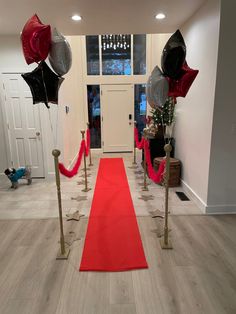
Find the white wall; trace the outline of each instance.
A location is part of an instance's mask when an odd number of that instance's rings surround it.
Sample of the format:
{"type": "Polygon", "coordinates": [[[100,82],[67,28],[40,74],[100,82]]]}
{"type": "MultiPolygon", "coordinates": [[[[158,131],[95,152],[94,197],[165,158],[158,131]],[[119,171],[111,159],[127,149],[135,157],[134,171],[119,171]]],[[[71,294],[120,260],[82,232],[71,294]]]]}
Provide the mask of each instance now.
{"type": "Polygon", "coordinates": [[[84,70],[82,64],[82,36],[71,36],[67,38],[71,46],[72,52],[72,67],[66,76],[60,91],[60,105],[64,110],[65,105],[69,106],[69,112],[67,115],[63,109],[62,117],[63,139],[64,156],[63,160],[65,165],[70,165],[74,158],[77,154],[80,146],[81,136],[80,130],[86,130],[87,126],[86,124],[87,120],[87,99],[84,92],[85,89],[83,80],[84,76],[84,70]]]}
{"type": "Polygon", "coordinates": [[[176,106],[176,115],[177,115],[175,128],[176,148],[176,157],[180,159],[182,163],[182,174],[183,186],[194,195],[202,209],[205,209],[207,202],[210,155],[212,127],[215,93],[216,72],[220,15],[220,0],[208,0],[192,18],[181,28],[187,47],[187,55],[186,59],[190,67],[195,69],[199,69],[199,73],[189,92],[185,98],[178,98],[178,103],[176,106]]]}
{"type": "Polygon", "coordinates": [[[210,160],[209,183],[208,189],[207,212],[236,212],[236,186],[235,182],[236,174],[236,168],[235,164],[236,158],[236,113],[235,90],[235,84],[236,64],[235,60],[236,52],[235,27],[235,18],[236,4],[234,0],[221,1],[221,12],[220,33],[218,59],[216,87],[214,112],[210,160]]]}

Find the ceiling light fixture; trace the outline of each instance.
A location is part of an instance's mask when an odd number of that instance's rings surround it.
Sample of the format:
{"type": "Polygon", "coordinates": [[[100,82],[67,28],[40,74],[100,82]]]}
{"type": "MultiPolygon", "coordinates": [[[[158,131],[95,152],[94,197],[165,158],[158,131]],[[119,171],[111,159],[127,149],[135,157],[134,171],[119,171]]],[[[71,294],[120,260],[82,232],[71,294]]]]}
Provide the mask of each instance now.
{"type": "Polygon", "coordinates": [[[155,18],[161,20],[159,19],[164,19],[166,17],[164,13],[158,13],[155,17],[155,18]]]}
{"type": "Polygon", "coordinates": [[[83,18],[79,15],[74,15],[70,18],[73,18],[71,19],[75,21],[79,21],[83,18]]]}

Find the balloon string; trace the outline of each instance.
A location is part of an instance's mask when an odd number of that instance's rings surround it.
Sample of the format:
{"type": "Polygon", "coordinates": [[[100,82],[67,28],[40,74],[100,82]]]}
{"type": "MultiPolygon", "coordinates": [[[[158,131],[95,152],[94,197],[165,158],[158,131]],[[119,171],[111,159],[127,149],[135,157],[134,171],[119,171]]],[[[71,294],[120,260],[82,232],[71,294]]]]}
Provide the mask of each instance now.
{"type": "Polygon", "coordinates": [[[44,88],[46,101],[45,102],[46,107],[49,109],[50,108],[48,104],[48,98],[47,91],[44,79],[44,76],[42,64],[41,65],[41,70],[42,76],[42,80],[44,88]]]}
{"type": "MultiPolygon", "coordinates": [[[[57,144],[57,120],[56,122],[56,132],[54,132],[52,120],[50,110],[48,110],[49,119],[51,131],[52,136],[53,140],[54,147],[56,148],[57,144]]],[[[57,111],[57,118],[58,120],[58,109],[57,111]]]]}

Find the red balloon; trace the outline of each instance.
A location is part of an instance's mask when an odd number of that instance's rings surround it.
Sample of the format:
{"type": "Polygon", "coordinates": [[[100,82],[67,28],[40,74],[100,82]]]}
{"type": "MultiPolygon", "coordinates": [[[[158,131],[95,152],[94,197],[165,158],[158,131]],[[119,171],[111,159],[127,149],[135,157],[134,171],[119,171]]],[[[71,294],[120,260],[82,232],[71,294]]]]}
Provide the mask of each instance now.
{"type": "Polygon", "coordinates": [[[34,62],[39,62],[46,59],[48,55],[50,49],[51,39],[51,29],[50,25],[44,25],[40,20],[36,14],[30,18],[25,25],[22,32],[21,37],[22,44],[24,56],[28,65],[34,62]]]}
{"type": "Polygon", "coordinates": [[[183,66],[182,66],[180,78],[177,80],[171,79],[173,78],[168,78],[169,84],[169,91],[168,96],[177,97],[185,97],[187,94],[189,90],[199,71],[200,70],[194,70],[190,68],[187,64],[187,62],[185,62],[183,66]]]}

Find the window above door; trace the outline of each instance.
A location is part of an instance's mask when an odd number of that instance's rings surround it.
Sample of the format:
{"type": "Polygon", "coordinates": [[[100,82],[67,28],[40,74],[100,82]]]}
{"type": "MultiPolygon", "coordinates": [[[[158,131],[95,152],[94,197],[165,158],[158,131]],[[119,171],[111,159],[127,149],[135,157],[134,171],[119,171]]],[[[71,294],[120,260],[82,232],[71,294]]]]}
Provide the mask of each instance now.
{"type": "Polygon", "coordinates": [[[86,36],[86,45],[87,67],[87,75],[127,75],[125,76],[134,75],[146,75],[146,35],[128,35],[124,34],[112,35],[108,35],[86,36]]]}

